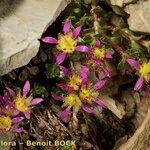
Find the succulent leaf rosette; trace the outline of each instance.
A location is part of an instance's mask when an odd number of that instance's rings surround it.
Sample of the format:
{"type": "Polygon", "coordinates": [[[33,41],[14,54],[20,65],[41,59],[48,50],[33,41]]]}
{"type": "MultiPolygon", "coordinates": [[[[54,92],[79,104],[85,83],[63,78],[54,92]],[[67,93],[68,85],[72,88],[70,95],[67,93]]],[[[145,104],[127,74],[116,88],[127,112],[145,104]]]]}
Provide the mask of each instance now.
{"type": "Polygon", "coordinates": [[[49,36],[42,38],[42,41],[49,44],[55,44],[57,49],[61,52],[56,56],[56,64],[60,65],[65,59],[67,54],[71,54],[75,52],[75,51],[82,52],[87,52],[91,50],[92,49],[88,47],[83,45],[78,45],[78,38],[82,28],[83,27],[79,26],[72,31],[70,30],[71,26],[71,21],[69,20],[65,22],[63,28],[63,34],[61,33],[59,33],[58,38],[59,39],[57,39],[53,37],[49,37],[49,36]]]}

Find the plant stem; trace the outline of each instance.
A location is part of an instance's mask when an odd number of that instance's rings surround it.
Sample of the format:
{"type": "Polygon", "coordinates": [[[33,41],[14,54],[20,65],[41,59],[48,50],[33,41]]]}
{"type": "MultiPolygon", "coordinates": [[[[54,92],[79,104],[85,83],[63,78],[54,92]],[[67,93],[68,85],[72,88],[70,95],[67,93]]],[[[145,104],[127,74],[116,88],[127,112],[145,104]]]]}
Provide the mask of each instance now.
{"type": "Polygon", "coordinates": [[[125,54],[125,53],[122,48],[113,42],[109,36],[105,35],[105,34],[100,28],[98,20],[99,20],[98,17],[98,16],[95,11],[94,8],[95,10],[96,6],[97,0],[92,0],[92,13],[94,21],[94,24],[95,34],[99,34],[100,33],[104,35],[107,39],[111,46],[113,48],[120,54],[123,56],[129,57],[128,56],[128,54],[125,54]]]}
{"type": "Polygon", "coordinates": [[[96,7],[96,0],[92,0],[92,13],[94,21],[94,25],[95,33],[98,34],[99,32],[99,28],[98,17],[96,13],[95,14],[94,10],[96,7]]]}

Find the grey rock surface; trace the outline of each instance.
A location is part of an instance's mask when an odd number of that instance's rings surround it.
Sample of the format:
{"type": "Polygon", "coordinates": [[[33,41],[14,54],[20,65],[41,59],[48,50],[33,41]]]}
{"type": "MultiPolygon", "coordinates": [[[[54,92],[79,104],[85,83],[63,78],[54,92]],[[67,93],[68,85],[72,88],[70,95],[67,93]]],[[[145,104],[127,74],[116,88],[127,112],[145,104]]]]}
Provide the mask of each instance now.
{"type": "Polygon", "coordinates": [[[111,4],[114,5],[121,7],[125,6],[126,5],[134,2],[138,0],[110,0],[111,4]]]}
{"type": "Polygon", "coordinates": [[[0,9],[0,75],[6,74],[7,73],[14,69],[25,65],[28,64],[31,59],[37,54],[39,47],[40,44],[38,40],[41,36],[43,32],[47,29],[48,26],[52,24],[60,13],[67,5],[71,0],[13,0],[15,1],[9,0],[1,0],[0,3],[1,4],[0,9]]]}
{"type": "Polygon", "coordinates": [[[150,33],[150,0],[141,0],[134,4],[131,4],[125,7],[125,11],[129,14],[130,14],[129,18],[128,19],[128,23],[131,30],[141,32],[150,33]]]}
{"type": "Polygon", "coordinates": [[[129,15],[128,20],[129,28],[134,31],[146,33],[150,34],[150,0],[110,0],[108,1],[115,12],[120,15],[124,15],[126,12],[129,15]]]}

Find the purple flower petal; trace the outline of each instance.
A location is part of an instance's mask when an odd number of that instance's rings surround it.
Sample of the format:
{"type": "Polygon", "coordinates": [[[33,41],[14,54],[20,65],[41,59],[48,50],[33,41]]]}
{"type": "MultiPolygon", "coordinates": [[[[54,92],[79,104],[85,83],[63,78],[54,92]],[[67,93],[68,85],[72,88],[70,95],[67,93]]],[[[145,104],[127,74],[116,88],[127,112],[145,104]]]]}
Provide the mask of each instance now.
{"type": "Polygon", "coordinates": [[[70,31],[71,24],[71,21],[69,20],[65,22],[63,27],[63,31],[65,35],[66,34],[70,31]]]}
{"type": "Polygon", "coordinates": [[[93,100],[95,103],[104,108],[106,108],[107,107],[104,101],[98,98],[97,98],[93,100]]]}
{"type": "Polygon", "coordinates": [[[82,78],[81,84],[84,85],[82,84],[87,84],[88,80],[88,77],[86,73],[85,72],[81,72],[83,73],[80,73],[80,77],[82,78]]]}
{"type": "Polygon", "coordinates": [[[21,128],[16,128],[12,130],[17,133],[21,133],[21,132],[25,131],[23,127],[19,127],[21,128]]]}
{"type": "Polygon", "coordinates": [[[59,65],[64,61],[66,57],[66,53],[60,53],[59,55],[58,53],[56,60],[56,64],[59,65]]]}
{"type": "Polygon", "coordinates": [[[63,90],[65,90],[69,93],[73,92],[72,91],[72,88],[68,86],[64,83],[58,83],[55,85],[63,90]]]}
{"type": "Polygon", "coordinates": [[[7,97],[6,98],[5,96],[1,98],[1,100],[3,104],[5,107],[8,106],[10,106],[8,107],[12,106],[12,104],[7,97]]]}
{"type": "Polygon", "coordinates": [[[30,116],[30,112],[25,112],[24,114],[27,119],[30,119],[31,115],[30,116]]]}
{"type": "Polygon", "coordinates": [[[23,96],[26,97],[30,90],[30,82],[28,81],[27,80],[23,87],[23,96]]]}
{"type": "Polygon", "coordinates": [[[76,47],[76,51],[83,52],[88,52],[92,49],[91,48],[83,45],[80,45],[76,47]]]}
{"type": "Polygon", "coordinates": [[[14,100],[16,98],[16,94],[15,91],[7,87],[6,88],[6,89],[12,97],[14,100]]]}
{"type": "Polygon", "coordinates": [[[96,42],[96,47],[100,47],[101,45],[101,41],[97,39],[96,42]]]}
{"type": "Polygon", "coordinates": [[[87,75],[89,71],[89,68],[85,66],[83,68],[79,73],[79,75],[82,79],[82,83],[80,84],[86,84],[88,81],[88,75],[87,75]]]}
{"type": "Polygon", "coordinates": [[[90,107],[86,106],[82,106],[82,109],[86,112],[90,114],[94,112],[93,111],[90,107]]]}
{"type": "Polygon", "coordinates": [[[106,77],[110,78],[110,73],[108,69],[104,68],[103,73],[105,76],[106,77]]]}
{"type": "Polygon", "coordinates": [[[52,37],[45,37],[41,39],[43,42],[51,44],[57,44],[58,42],[58,40],[52,37]]]}
{"type": "Polygon", "coordinates": [[[144,83],[144,81],[143,77],[140,77],[137,81],[134,87],[134,90],[137,91],[141,88],[144,83]]]}
{"type": "Polygon", "coordinates": [[[4,112],[0,109],[0,115],[3,115],[4,112]]]}
{"type": "Polygon", "coordinates": [[[66,108],[66,109],[59,114],[59,119],[63,121],[70,113],[71,112],[71,108],[69,107],[66,108]]]}
{"type": "Polygon", "coordinates": [[[96,65],[97,67],[103,64],[102,60],[98,59],[96,59],[96,65]]]}
{"type": "Polygon", "coordinates": [[[23,117],[16,117],[12,119],[13,123],[16,124],[20,122],[25,118],[23,117]]]}
{"type": "Polygon", "coordinates": [[[20,113],[19,110],[13,110],[12,113],[13,116],[16,116],[20,113]]]}
{"type": "Polygon", "coordinates": [[[137,69],[140,67],[140,63],[137,61],[133,59],[127,59],[127,62],[132,68],[137,69]]]}
{"type": "Polygon", "coordinates": [[[51,92],[51,95],[53,99],[59,101],[63,101],[63,98],[62,97],[55,94],[56,93],[51,92]]]}
{"type": "Polygon", "coordinates": [[[73,38],[76,39],[79,35],[81,31],[82,27],[83,26],[80,26],[74,29],[72,35],[73,33],[73,38]]]}
{"type": "Polygon", "coordinates": [[[108,52],[105,53],[105,58],[108,59],[112,59],[112,55],[108,52]]]}
{"type": "Polygon", "coordinates": [[[39,104],[43,101],[45,101],[41,98],[35,98],[31,101],[31,105],[35,105],[39,104]]]}
{"type": "Polygon", "coordinates": [[[103,88],[107,81],[106,78],[105,80],[101,80],[97,82],[94,86],[94,90],[98,90],[102,88],[103,88]]]}
{"type": "Polygon", "coordinates": [[[82,66],[83,69],[80,71],[84,71],[86,73],[90,72],[89,71],[89,67],[85,66],[82,66]]]}
{"type": "Polygon", "coordinates": [[[81,84],[84,85],[88,83],[88,76],[86,74],[83,79],[82,77],[82,79],[81,84]]]}
{"type": "Polygon", "coordinates": [[[65,90],[69,93],[72,93],[73,92],[73,88],[68,86],[67,85],[65,90]]]}
{"type": "Polygon", "coordinates": [[[60,70],[65,74],[63,75],[69,76],[70,72],[69,72],[68,68],[67,68],[63,66],[61,66],[59,65],[60,70]]]}
{"type": "Polygon", "coordinates": [[[64,83],[57,83],[56,86],[62,89],[66,89],[66,86],[68,86],[64,83]]]}

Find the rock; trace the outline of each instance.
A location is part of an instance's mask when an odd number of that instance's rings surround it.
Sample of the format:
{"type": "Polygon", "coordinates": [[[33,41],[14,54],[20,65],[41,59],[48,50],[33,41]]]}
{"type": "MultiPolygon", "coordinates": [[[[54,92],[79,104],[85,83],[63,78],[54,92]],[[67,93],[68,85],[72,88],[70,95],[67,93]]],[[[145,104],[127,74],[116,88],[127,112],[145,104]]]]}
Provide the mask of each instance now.
{"type": "Polygon", "coordinates": [[[119,119],[122,119],[124,117],[125,113],[124,106],[120,103],[119,103],[112,98],[108,96],[108,93],[104,93],[100,92],[101,97],[105,103],[107,108],[111,111],[112,111],[112,113],[116,115],[119,119]]]}
{"type": "Polygon", "coordinates": [[[107,0],[107,1],[111,6],[115,13],[116,13],[123,16],[127,16],[126,14],[128,14],[128,19],[129,28],[132,30],[137,32],[150,33],[150,0],[107,0]]]}
{"type": "Polygon", "coordinates": [[[117,6],[122,7],[126,5],[134,2],[138,0],[110,0],[110,2],[112,5],[116,5],[117,6]]]}
{"type": "Polygon", "coordinates": [[[131,90],[125,90],[127,91],[123,91],[122,94],[122,101],[125,102],[125,105],[126,117],[130,117],[133,116],[133,115],[135,111],[135,101],[136,101],[133,96],[131,92],[131,90]]]}
{"type": "Polygon", "coordinates": [[[150,127],[150,107],[149,109],[144,120],[141,125],[136,131],[132,137],[125,143],[120,146],[117,150],[149,150],[150,148],[150,131],[149,133],[150,127]]]}
{"type": "Polygon", "coordinates": [[[18,0],[10,1],[12,0],[1,0],[0,3],[4,5],[0,5],[0,75],[6,74],[7,73],[14,69],[25,65],[28,64],[32,57],[33,58],[37,53],[39,48],[40,42],[36,39],[39,39],[44,31],[46,30],[48,26],[52,24],[60,13],[67,5],[71,0],[53,0],[55,1],[45,0],[40,1],[38,0],[20,0],[18,3],[18,0]],[[8,9],[7,13],[3,13],[8,9]],[[16,3],[15,5],[12,3],[16,3]]]}
{"type": "Polygon", "coordinates": [[[40,57],[43,63],[44,62],[48,59],[47,58],[46,52],[45,54],[42,50],[40,53],[40,57]]]}
{"type": "Polygon", "coordinates": [[[18,80],[22,82],[22,83],[26,81],[29,77],[30,76],[29,72],[27,68],[25,68],[19,75],[18,79],[20,79],[18,80]]]}
{"type": "Polygon", "coordinates": [[[132,119],[132,121],[136,129],[140,126],[145,118],[146,115],[149,107],[150,105],[150,98],[143,97],[140,101],[141,102],[136,101],[136,111],[135,115],[132,119]]]}
{"type": "Polygon", "coordinates": [[[135,4],[131,4],[125,7],[125,10],[129,15],[130,13],[130,17],[128,19],[129,28],[134,31],[149,33],[150,33],[150,0],[141,0],[139,1],[135,4]]]}

